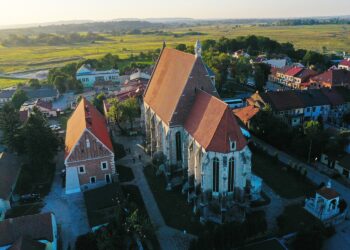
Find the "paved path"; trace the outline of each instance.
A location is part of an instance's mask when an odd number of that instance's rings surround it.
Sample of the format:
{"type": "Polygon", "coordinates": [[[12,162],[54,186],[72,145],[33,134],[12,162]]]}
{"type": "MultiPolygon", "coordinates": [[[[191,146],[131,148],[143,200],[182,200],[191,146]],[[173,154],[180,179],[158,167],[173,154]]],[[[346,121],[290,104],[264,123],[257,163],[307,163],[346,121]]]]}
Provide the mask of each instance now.
{"type": "MultiPolygon", "coordinates": [[[[286,164],[293,162],[299,164],[307,169],[307,177],[316,184],[327,183],[329,179],[329,177],[321,173],[314,167],[299,160],[279,150],[272,146],[257,138],[252,136],[253,141],[257,144],[264,147],[270,155],[278,154],[279,160],[286,164]]],[[[350,249],[350,221],[347,220],[340,225],[336,226],[337,233],[326,241],[324,245],[324,249],[350,249]]],[[[350,205],[350,189],[335,180],[331,180],[332,186],[348,204],[348,208],[350,205]]]]}
{"type": "Polygon", "coordinates": [[[51,188],[51,192],[45,197],[44,202],[45,204],[41,212],[52,212],[55,214],[58,226],[60,227],[60,236],[62,244],[62,250],[66,250],[70,244],[72,250],[74,249],[75,241],[79,235],[87,233],[90,229],[88,224],[86,210],[84,201],[82,193],[74,194],[67,196],[64,191],[62,187],[62,181],[60,175],[61,169],[64,167],[63,162],[63,153],[58,153],[57,160],[56,171],[53,184],[51,188]]]}
{"type": "Polygon", "coordinates": [[[190,241],[194,236],[189,235],[182,232],[176,229],[167,226],[159,209],[155,199],[151,190],[144,175],[143,170],[145,163],[149,162],[150,160],[149,156],[145,155],[142,148],[139,144],[141,141],[141,137],[118,137],[116,138],[119,143],[123,144],[125,148],[130,148],[131,152],[132,153],[117,162],[117,164],[121,164],[125,166],[131,167],[134,174],[135,178],[130,184],[134,184],[138,186],[144,202],[151,221],[154,226],[156,230],[156,234],[162,250],[181,250],[188,249],[190,241]],[[142,161],[138,160],[138,155],[142,155],[142,161]],[[133,163],[133,158],[135,159],[135,163],[133,163]]]}

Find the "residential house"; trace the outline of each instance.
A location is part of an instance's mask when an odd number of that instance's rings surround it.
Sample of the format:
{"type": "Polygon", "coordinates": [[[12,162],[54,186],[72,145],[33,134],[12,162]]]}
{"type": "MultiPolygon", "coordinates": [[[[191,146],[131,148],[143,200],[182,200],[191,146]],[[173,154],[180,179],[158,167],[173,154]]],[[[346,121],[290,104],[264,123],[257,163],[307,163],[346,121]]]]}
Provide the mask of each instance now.
{"type": "Polygon", "coordinates": [[[50,102],[48,102],[38,99],[32,102],[28,101],[22,104],[21,108],[20,109],[21,119],[21,121],[23,116],[24,118],[24,114],[27,114],[26,120],[28,119],[34,108],[36,108],[46,117],[57,117],[57,111],[55,110],[53,110],[52,103],[50,102]]]}
{"type": "Polygon", "coordinates": [[[287,66],[279,69],[275,67],[271,69],[271,73],[269,76],[269,81],[279,83],[293,89],[303,89],[303,84],[304,86],[306,82],[308,82],[310,78],[318,74],[314,71],[310,69],[299,67],[293,67],[287,66]]]}
{"type": "Polygon", "coordinates": [[[84,64],[77,70],[76,75],[76,79],[80,81],[86,89],[87,88],[92,88],[96,82],[109,82],[118,83],[120,82],[119,75],[119,70],[114,69],[103,71],[96,71],[98,70],[92,68],[90,64],[84,64]]]}
{"type": "Polygon", "coordinates": [[[4,105],[7,101],[8,102],[12,100],[12,97],[16,90],[14,89],[11,89],[7,90],[0,90],[0,106],[4,105]]]}
{"type": "Polygon", "coordinates": [[[330,88],[340,86],[350,88],[350,71],[349,71],[345,69],[329,69],[329,70],[323,73],[316,76],[310,78],[310,88],[320,88],[325,87],[330,88]]]}
{"type": "MultiPolygon", "coordinates": [[[[161,152],[166,156],[165,173],[185,173],[186,184],[182,187],[188,190],[188,199],[195,199],[198,192],[210,192],[215,198],[222,194],[228,194],[238,200],[243,200],[252,177],[251,168],[251,152],[234,116],[228,105],[219,99],[213,82],[202,59],[200,42],[195,43],[195,55],[164,47],[159,58],[144,96],[144,112],[147,143],[147,149],[152,153],[161,152]]],[[[173,183],[169,181],[168,186],[172,187],[173,183]]]]}
{"type": "MultiPolygon", "coordinates": [[[[348,102],[344,97],[344,93],[348,91],[350,91],[349,90],[343,87],[336,87],[334,88],[322,88],[321,91],[323,95],[327,98],[330,104],[330,108],[328,116],[328,121],[332,123],[339,124],[343,123],[342,122],[343,115],[347,112],[349,112],[350,108],[349,103],[350,105],[350,99],[348,102]]],[[[350,97],[350,92],[349,94],[349,99],[350,97]]]]}
{"type": "Polygon", "coordinates": [[[329,155],[323,154],[322,153],[320,160],[320,162],[329,167],[330,168],[337,170],[339,173],[349,179],[350,179],[350,154],[346,154],[342,156],[335,159],[328,156],[329,155]]]}
{"type": "Polygon", "coordinates": [[[338,64],[338,68],[340,69],[344,69],[350,71],[350,58],[348,58],[343,60],[338,64]]]}
{"type": "Polygon", "coordinates": [[[142,80],[148,80],[146,81],[150,80],[151,76],[150,74],[144,72],[139,69],[137,69],[137,71],[131,74],[129,78],[130,82],[131,81],[137,80],[135,81],[142,80]]]}
{"type": "Polygon", "coordinates": [[[13,201],[13,192],[15,188],[19,175],[21,169],[21,165],[18,159],[15,155],[2,152],[4,153],[0,153],[0,210],[0,222],[5,218],[5,212],[11,208],[11,204],[13,201]]]}
{"type": "Polygon", "coordinates": [[[232,110],[234,114],[243,124],[245,126],[249,129],[251,120],[260,110],[258,107],[251,105],[241,108],[232,110]]]}
{"type": "Polygon", "coordinates": [[[250,55],[247,53],[242,49],[240,50],[238,50],[233,53],[232,57],[237,59],[241,57],[250,58],[250,55]]]}
{"type": "Polygon", "coordinates": [[[56,220],[54,214],[50,213],[40,214],[30,215],[7,219],[3,221],[0,221],[0,250],[12,250],[18,249],[29,250],[33,249],[38,250],[48,250],[46,249],[54,250],[58,250],[58,232],[56,220]]]}
{"type": "Polygon", "coordinates": [[[76,109],[68,121],[65,143],[65,155],[66,177],[66,193],[68,194],[82,191],[86,189],[100,186],[106,184],[111,183],[116,174],[113,147],[108,130],[105,118],[91,103],[83,97],[76,109]]]}
{"type": "Polygon", "coordinates": [[[261,109],[269,105],[275,115],[280,117],[292,126],[296,126],[301,125],[306,121],[311,120],[317,120],[320,116],[325,120],[327,119],[329,114],[330,108],[330,104],[326,96],[324,96],[320,90],[308,90],[304,91],[294,90],[289,90],[285,91],[260,93],[254,93],[251,97],[247,99],[247,104],[255,106],[261,109]]]}
{"type": "Polygon", "coordinates": [[[51,86],[43,86],[40,88],[38,88],[38,89],[25,86],[21,88],[26,92],[29,100],[35,100],[40,99],[41,101],[50,102],[51,102],[59,98],[59,94],[58,90],[51,86]]]}

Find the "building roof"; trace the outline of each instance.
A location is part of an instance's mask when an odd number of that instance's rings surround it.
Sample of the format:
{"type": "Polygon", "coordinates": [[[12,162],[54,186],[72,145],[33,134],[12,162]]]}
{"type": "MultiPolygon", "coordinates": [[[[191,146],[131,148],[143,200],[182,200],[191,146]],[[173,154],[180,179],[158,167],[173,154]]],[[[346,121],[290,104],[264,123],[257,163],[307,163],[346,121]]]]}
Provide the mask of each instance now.
{"type": "Polygon", "coordinates": [[[203,91],[198,90],[196,96],[195,102],[185,123],[184,127],[188,132],[206,151],[210,151],[222,153],[227,153],[231,151],[231,142],[236,142],[236,150],[241,150],[248,144],[241,131],[236,119],[228,105],[219,99],[203,91]]]}
{"type": "Polygon", "coordinates": [[[18,176],[20,172],[21,166],[20,162],[16,156],[12,154],[4,153],[0,153],[0,198],[6,200],[8,200],[12,193],[12,189],[15,185],[17,181],[18,176]]]}
{"type": "Polygon", "coordinates": [[[57,96],[58,94],[58,90],[53,87],[49,86],[45,86],[37,89],[29,87],[24,87],[22,88],[26,93],[29,99],[36,99],[49,98],[53,98],[57,96]]]}
{"type": "Polygon", "coordinates": [[[79,140],[81,136],[85,130],[89,130],[94,136],[109,149],[113,152],[113,148],[112,144],[104,116],[88,101],[83,97],[76,109],[68,121],[67,126],[66,136],[65,143],[65,147],[66,157],[68,155],[79,140]]]}
{"type": "Polygon", "coordinates": [[[41,107],[46,109],[51,110],[52,108],[52,104],[51,102],[47,102],[40,99],[37,99],[35,103],[35,106],[41,107]]]}
{"type": "Polygon", "coordinates": [[[301,82],[309,80],[310,77],[317,75],[317,72],[313,70],[305,68],[303,68],[300,72],[295,75],[295,77],[299,78],[303,81],[301,82]]]}
{"type": "Polygon", "coordinates": [[[315,192],[317,192],[317,193],[328,200],[329,200],[339,197],[339,193],[334,190],[334,189],[327,187],[323,187],[315,192]]]}
{"type": "Polygon", "coordinates": [[[339,160],[339,163],[342,167],[350,170],[350,154],[347,154],[339,160]]]}
{"type": "Polygon", "coordinates": [[[238,117],[245,125],[258,113],[260,109],[259,108],[252,105],[247,106],[242,108],[236,109],[233,110],[234,115],[238,117]]]}
{"type": "Polygon", "coordinates": [[[331,70],[326,71],[323,73],[318,75],[311,78],[312,81],[322,83],[328,83],[332,85],[338,85],[340,86],[344,84],[349,84],[350,82],[350,71],[348,71],[344,69],[329,69],[331,70]]]}
{"type": "Polygon", "coordinates": [[[302,71],[303,71],[303,68],[299,67],[294,67],[290,68],[286,73],[285,71],[285,75],[292,76],[293,76],[293,77],[297,75],[302,71]]]}
{"type": "Polygon", "coordinates": [[[345,59],[340,62],[339,65],[344,66],[350,67],[350,59],[348,58],[349,59],[345,59]]]}
{"type": "Polygon", "coordinates": [[[169,48],[164,48],[162,52],[152,75],[144,96],[144,101],[167,125],[176,125],[183,124],[194,101],[195,95],[195,89],[203,89],[209,93],[217,96],[216,90],[202,61],[201,57],[197,57],[194,55],[169,48]]]}
{"type": "Polygon", "coordinates": [[[5,99],[11,98],[12,98],[12,97],[16,90],[12,89],[10,90],[1,90],[0,93],[0,99],[7,98],[5,99]]]}
{"type": "Polygon", "coordinates": [[[26,236],[22,236],[16,240],[16,242],[7,250],[45,250],[47,245],[38,241],[33,240],[30,238],[26,236]]]}
{"type": "Polygon", "coordinates": [[[45,214],[40,214],[24,216],[15,218],[7,219],[3,221],[0,221],[0,246],[13,245],[21,236],[26,236],[33,240],[46,240],[50,242],[54,241],[53,227],[52,222],[51,213],[43,213],[45,214]]]}
{"type": "Polygon", "coordinates": [[[295,93],[297,92],[292,90],[286,90],[288,91],[271,92],[261,93],[261,96],[265,103],[269,103],[270,104],[272,109],[277,111],[281,111],[300,108],[304,106],[302,102],[295,93]]]}
{"type": "Polygon", "coordinates": [[[330,103],[326,96],[318,89],[310,89],[312,90],[300,91],[296,91],[295,93],[300,99],[303,104],[302,108],[303,107],[307,107],[318,106],[329,105],[330,103]]]}
{"type": "Polygon", "coordinates": [[[344,98],[343,97],[337,90],[338,89],[332,88],[333,89],[327,88],[322,88],[321,91],[323,94],[328,100],[332,106],[336,106],[345,104],[346,103],[344,98]]]}

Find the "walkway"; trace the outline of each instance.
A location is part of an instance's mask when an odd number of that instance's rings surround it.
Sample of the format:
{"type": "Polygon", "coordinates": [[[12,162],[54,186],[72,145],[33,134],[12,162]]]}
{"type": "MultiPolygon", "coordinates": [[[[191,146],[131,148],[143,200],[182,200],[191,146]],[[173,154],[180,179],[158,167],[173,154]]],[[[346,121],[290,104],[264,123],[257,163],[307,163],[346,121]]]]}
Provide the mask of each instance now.
{"type": "Polygon", "coordinates": [[[88,224],[86,210],[84,201],[82,193],[74,194],[68,196],[66,195],[62,186],[62,180],[60,174],[63,167],[63,153],[59,153],[57,156],[56,172],[55,174],[54,181],[51,188],[51,192],[45,197],[44,202],[45,204],[41,212],[52,212],[55,214],[58,226],[59,226],[60,232],[59,236],[61,240],[62,244],[62,249],[66,250],[70,244],[72,250],[74,249],[75,241],[78,236],[89,232],[90,228],[88,224]]]}
{"type": "Polygon", "coordinates": [[[137,185],[139,189],[141,194],[151,221],[154,226],[156,230],[156,234],[162,250],[183,250],[188,249],[190,241],[194,236],[189,235],[182,232],[176,229],[167,226],[159,209],[156,201],[146,179],[143,172],[143,168],[150,160],[149,156],[145,154],[140,144],[142,140],[141,137],[123,137],[119,136],[115,138],[117,142],[123,144],[125,148],[130,148],[131,153],[116,163],[119,164],[130,167],[134,174],[135,178],[131,183],[137,185]],[[142,160],[137,159],[140,154],[142,156],[142,160]],[[133,163],[133,158],[135,159],[135,163],[133,163]]]}

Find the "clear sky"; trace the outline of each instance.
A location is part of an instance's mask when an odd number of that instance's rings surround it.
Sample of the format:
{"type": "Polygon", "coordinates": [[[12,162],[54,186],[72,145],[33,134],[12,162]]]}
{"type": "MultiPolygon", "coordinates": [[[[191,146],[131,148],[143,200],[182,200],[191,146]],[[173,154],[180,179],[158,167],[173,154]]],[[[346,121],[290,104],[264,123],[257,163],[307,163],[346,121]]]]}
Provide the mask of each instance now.
{"type": "Polygon", "coordinates": [[[0,26],[15,24],[22,24],[68,20],[105,20],[121,18],[148,18],[171,17],[185,17],[206,19],[207,18],[229,18],[294,17],[317,16],[346,15],[350,15],[350,0],[147,0],[38,0],[0,0],[0,26]]]}

